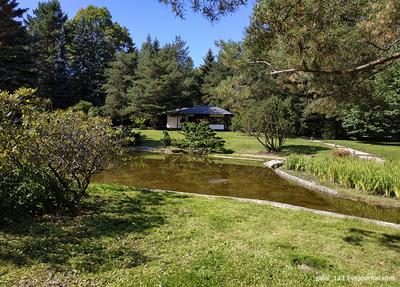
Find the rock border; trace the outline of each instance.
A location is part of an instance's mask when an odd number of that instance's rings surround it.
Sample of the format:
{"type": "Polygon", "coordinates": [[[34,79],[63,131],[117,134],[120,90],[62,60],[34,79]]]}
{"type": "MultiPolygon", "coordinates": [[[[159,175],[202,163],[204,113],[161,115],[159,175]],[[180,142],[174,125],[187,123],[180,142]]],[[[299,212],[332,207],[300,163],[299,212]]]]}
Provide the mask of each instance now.
{"type": "Polygon", "coordinates": [[[316,182],[303,179],[290,174],[280,169],[279,168],[283,165],[284,161],[285,160],[270,160],[272,161],[265,162],[264,165],[265,166],[274,170],[277,175],[287,180],[294,182],[299,185],[310,189],[319,192],[335,196],[338,196],[339,193],[335,190],[318,184],[316,182]]]}

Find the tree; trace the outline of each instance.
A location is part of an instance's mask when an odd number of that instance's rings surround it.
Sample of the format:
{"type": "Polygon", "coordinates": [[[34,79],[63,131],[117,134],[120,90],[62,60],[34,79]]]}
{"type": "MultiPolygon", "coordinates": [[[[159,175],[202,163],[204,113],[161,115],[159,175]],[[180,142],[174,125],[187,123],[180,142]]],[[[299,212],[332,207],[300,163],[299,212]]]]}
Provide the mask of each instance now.
{"type": "Polygon", "coordinates": [[[55,102],[56,98],[66,96],[67,90],[66,86],[68,82],[67,77],[67,73],[64,26],[68,16],[62,11],[61,6],[58,0],[51,0],[47,2],[39,2],[38,7],[33,10],[33,16],[28,15],[26,23],[28,28],[28,32],[32,37],[34,41],[32,47],[36,52],[36,71],[38,80],[37,85],[39,94],[43,97],[47,97],[51,99],[55,102]]]}
{"type": "Polygon", "coordinates": [[[290,99],[283,100],[275,96],[274,96],[261,102],[256,103],[250,107],[241,115],[236,119],[237,125],[243,132],[256,138],[268,151],[275,152],[279,152],[286,139],[291,133],[293,129],[295,120],[293,111],[292,111],[290,99]]]}
{"type": "Polygon", "coordinates": [[[28,86],[32,87],[35,80],[33,61],[32,55],[29,47],[31,40],[26,31],[26,29],[18,19],[22,18],[27,9],[18,8],[18,3],[14,0],[0,0],[0,90],[6,90],[13,91],[22,86],[28,86]]]}
{"type": "Polygon", "coordinates": [[[135,79],[135,70],[137,67],[138,56],[136,51],[128,53],[124,52],[119,52],[114,62],[111,62],[109,66],[105,71],[106,78],[106,82],[103,87],[107,95],[106,97],[105,106],[106,112],[111,116],[114,121],[123,122],[126,117],[126,112],[125,110],[128,104],[128,98],[127,93],[130,87],[132,86],[135,79]]]}
{"type": "Polygon", "coordinates": [[[88,6],[87,8],[79,10],[74,18],[68,22],[69,50],[71,61],[71,65],[73,76],[73,90],[76,100],[85,99],[97,105],[103,105],[105,98],[103,87],[106,79],[104,73],[108,63],[114,59],[117,52],[126,51],[132,51],[134,47],[128,31],[125,27],[121,27],[117,22],[113,22],[110,12],[105,8],[100,8],[93,6],[88,6]]]}
{"type": "Polygon", "coordinates": [[[212,21],[217,21],[220,17],[236,11],[239,7],[247,4],[248,0],[159,0],[159,2],[170,5],[174,13],[180,17],[184,17],[186,10],[186,2],[195,12],[199,12],[201,13],[212,21]]]}
{"type": "MultiPolygon", "coordinates": [[[[400,17],[400,2],[393,0],[360,1],[356,0],[347,1],[335,0],[329,1],[311,0],[307,1],[289,0],[264,0],[255,6],[251,23],[247,33],[247,45],[251,51],[251,63],[263,65],[268,68],[268,74],[273,76],[284,75],[295,75],[301,73],[308,73],[314,76],[313,81],[320,86],[329,84],[329,90],[339,84],[342,87],[352,83],[357,83],[358,77],[365,75],[371,75],[375,70],[400,58],[400,53],[398,52],[400,33],[397,28],[400,17]]],[[[347,91],[343,89],[334,89],[331,93],[347,91]]]]}
{"type": "Polygon", "coordinates": [[[142,121],[148,119],[151,125],[155,125],[160,115],[165,111],[192,104],[192,88],[195,83],[192,75],[193,65],[192,59],[189,57],[187,48],[185,43],[181,38],[177,37],[174,43],[167,44],[160,48],[157,40],[152,41],[150,38],[143,44],[138,56],[138,67],[136,71],[136,79],[132,87],[128,92],[129,104],[127,110],[134,115],[135,119],[142,121]]]}

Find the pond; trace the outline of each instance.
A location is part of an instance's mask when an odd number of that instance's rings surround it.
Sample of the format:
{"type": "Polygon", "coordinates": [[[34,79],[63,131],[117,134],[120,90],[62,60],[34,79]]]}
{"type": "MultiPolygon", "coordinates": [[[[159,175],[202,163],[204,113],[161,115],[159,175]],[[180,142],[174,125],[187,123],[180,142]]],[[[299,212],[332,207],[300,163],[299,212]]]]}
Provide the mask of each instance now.
{"type": "Polygon", "coordinates": [[[320,210],[327,211],[396,223],[400,223],[400,208],[392,208],[374,205],[359,201],[334,197],[299,186],[280,177],[266,167],[220,163],[208,158],[199,158],[176,155],[165,156],[156,158],[149,158],[145,156],[135,155],[132,159],[120,165],[113,171],[104,172],[95,176],[94,181],[100,183],[112,183],[143,188],[171,190],[192,193],[265,200],[283,203],[320,210]]]}

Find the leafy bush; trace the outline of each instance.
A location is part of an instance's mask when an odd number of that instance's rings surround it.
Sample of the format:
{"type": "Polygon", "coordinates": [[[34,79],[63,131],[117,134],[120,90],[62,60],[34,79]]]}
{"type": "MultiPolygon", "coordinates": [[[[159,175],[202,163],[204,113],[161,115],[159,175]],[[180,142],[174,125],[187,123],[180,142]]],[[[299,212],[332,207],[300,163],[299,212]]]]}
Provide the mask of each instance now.
{"type": "Polygon", "coordinates": [[[191,154],[205,154],[211,152],[219,152],[223,151],[225,141],[219,137],[217,137],[215,131],[210,128],[208,122],[202,122],[198,123],[185,123],[182,129],[183,139],[173,140],[172,143],[175,146],[183,149],[187,152],[191,154]]]}
{"type": "Polygon", "coordinates": [[[163,136],[162,140],[161,140],[164,147],[167,147],[172,145],[172,139],[168,132],[169,131],[163,131],[163,136]]]}
{"type": "Polygon", "coordinates": [[[383,195],[389,197],[393,196],[400,198],[400,162],[397,161],[381,163],[373,161],[359,159],[354,157],[309,157],[294,155],[288,157],[284,165],[288,169],[300,171],[309,173],[319,178],[331,181],[340,185],[346,188],[355,188],[370,194],[383,195]]]}
{"type": "Polygon", "coordinates": [[[140,131],[135,131],[133,128],[129,127],[124,127],[122,128],[118,128],[116,131],[116,135],[119,140],[121,144],[121,145],[126,147],[139,145],[143,140],[144,136],[140,131]]]}
{"type": "Polygon", "coordinates": [[[34,212],[38,211],[55,212],[75,209],[86,192],[92,175],[101,171],[110,165],[119,153],[119,146],[115,142],[110,120],[94,117],[88,117],[84,113],[70,111],[64,112],[60,111],[52,113],[43,112],[41,104],[32,95],[33,91],[24,89],[11,94],[4,92],[0,94],[0,105],[3,107],[0,112],[0,199],[1,217],[5,217],[15,211],[24,212],[34,212]]]}

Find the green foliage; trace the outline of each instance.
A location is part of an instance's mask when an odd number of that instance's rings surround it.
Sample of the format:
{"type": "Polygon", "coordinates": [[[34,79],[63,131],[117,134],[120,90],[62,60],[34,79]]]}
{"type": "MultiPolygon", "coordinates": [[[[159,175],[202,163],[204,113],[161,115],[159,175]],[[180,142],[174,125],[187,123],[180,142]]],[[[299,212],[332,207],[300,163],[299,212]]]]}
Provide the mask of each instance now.
{"type": "Polygon", "coordinates": [[[51,98],[55,104],[59,97],[65,97],[69,96],[66,53],[65,32],[65,23],[67,20],[67,15],[62,11],[61,6],[58,0],[51,0],[47,2],[39,2],[38,7],[32,11],[34,16],[28,15],[27,20],[28,31],[34,41],[31,48],[36,52],[35,59],[35,66],[38,77],[37,87],[39,94],[43,97],[51,98]]]}
{"type": "Polygon", "coordinates": [[[49,113],[44,111],[45,105],[32,95],[33,90],[21,89],[12,95],[6,92],[0,93],[0,103],[3,108],[0,113],[0,192],[2,217],[6,217],[17,211],[22,213],[42,211],[47,212],[58,212],[75,209],[86,192],[92,175],[101,171],[109,166],[116,158],[119,152],[119,145],[115,143],[114,134],[109,120],[96,117],[88,117],[83,113],[70,111],[49,113]]]}
{"type": "Polygon", "coordinates": [[[35,77],[32,53],[32,48],[30,50],[31,38],[26,31],[26,27],[22,25],[22,18],[27,9],[18,8],[18,3],[14,0],[2,0],[0,3],[0,90],[14,91],[21,86],[28,86],[33,87],[35,82],[35,77]]]}
{"type": "Polygon", "coordinates": [[[284,143],[286,139],[292,132],[294,125],[294,114],[291,107],[291,103],[290,99],[283,100],[275,96],[260,103],[255,103],[251,106],[241,115],[235,119],[237,127],[245,133],[255,137],[268,151],[275,152],[280,151],[281,147],[284,143]]]}
{"type": "Polygon", "coordinates": [[[126,112],[125,110],[128,104],[128,97],[127,95],[128,89],[132,86],[135,79],[135,70],[137,67],[138,56],[136,51],[128,53],[122,52],[117,54],[115,61],[111,62],[108,68],[105,70],[106,82],[103,87],[106,93],[105,110],[111,116],[114,121],[120,123],[126,121],[126,112]]]}
{"type": "Polygon", "coordinates": [[[172,145],[183,149],[191,154],[204,154],[212,152],[219,152],[223,151],[225,141],[221,138],[216,135],[215,131],[210,128],[208,122],[192,123],[184,123],[181,133],[182,133],[184,139],[177,139],[173,140],[172,145]]]}
{"type": "Polygon", "coordinates": [[[69,21],[67,26],[68,30],[69,55],[71,59],[71,67],[74,72],[73,77],[74,86],[73,87],[75,97],[79,100],[83,99],[98,105],[104,104],[105,98],[103,87],[106,81],[104,73],[107,64],[114,59],[116,53],[120,51],[131,51],[134,47],[128,31],[125,27],[121,27],[117,22],[113,22],[110,12],[105,8],[100,8],[93,6],[88,6],[87,8],[79,10],[74,18],[69,21]]]}
{"type": "Polygon", "coordinates": [[[118,128],[117,127],[116,136],[119,140],[122,146],[126,147],[139,145],[143,140],[144,139],[144,135],[139,131],[135,131],[132,127],[121,127],[123,128],[118,128]]]}
{"type": "Polygon", "coordinates": [[[354,188],[370,194],[383,195],[389,197],[400,197],[400,161],[393,161],[382,163],[345,156],[346,157],[308,157],[294,155],[296,156],[289,156],[283,165],[288,169],[305,172],[309,173],[319,178],[331,181],[340,185],[346,188],[354,188]]]}
{"type": "Polygon", "coordinates": [[[157,40],[152,41],[149,36],[147,40],[142,46],[138,58],[138,66],[135,73],[136,79],[128,92],[128,105],[125,111],[135,117],[142,118],[150,118],[151,124],[155,125],[159,116],[164,112],[170,110],[180,107],[191,105],[191,93],[196,84],[193,74],[193,63],[188,54],[188,50],[184,41],[178,37],[172,44],[167,44],[161,49],[157,40]]]}
{"type": "Polygon", "coordinates": [[[172,141],[173,142],[171,137],[169,133],[167,132],[169,131],[163,131],[163,138],[161,140],[162,144],[164,147],[168,147],[172,145],[172,141]]]}

